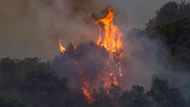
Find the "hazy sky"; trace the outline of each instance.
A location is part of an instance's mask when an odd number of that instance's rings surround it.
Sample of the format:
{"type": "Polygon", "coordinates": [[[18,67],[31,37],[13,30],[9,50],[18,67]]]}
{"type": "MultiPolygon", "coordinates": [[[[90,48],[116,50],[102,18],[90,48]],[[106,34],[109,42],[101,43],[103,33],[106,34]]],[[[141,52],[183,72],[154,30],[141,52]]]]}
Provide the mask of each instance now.
{"type": "MultiPolygon", "coordinates": [[[[140,27],[139,26],[143,27],[145,23],[147,23],[148,20],[155,15],[156,11],[164,4],[167,2],[171,1],[175,1],[179,2],[182,0],[120,0],[124,2],[118,3],[118,6],[119,4],[122,8],[123,6],[126,11],[127,16],[127,20],[129,24],[129,25],[134,26],[140,27]]],[[[190,2],[190,0],[185,0],[188,2],[190,2]]],[[[116,1],[118,0],[113,0],[116,1]]]]}
{"type": "MultiPolygon", "coordinates": [[[[35,56],[40,57],[43,59],[48,59],[53,57],[57,52],[57,46],[55,38],[51,37],[52,33],[51,31],[51,27],[47,27],[48,24],[52,24],[45,21],[51,19],[51,15],[50,18],[46,13],[48,13],[48,7],[51,7],[51,4],[53,0],[34,0],[34,2],[29,0],[0,0],[0,57],[8,57],[6,56],[17,58],[27,57],[31,57],[35,56]],[[43,11],[44,12],[42,15],[39,11],[43,11]],[[46,14],[48,18],[46,18],[46,14]]],[[[144,25],[148,20],[150,18],[154,16],[157,9],[158,9],[166,2],[171,1],[169,0],[113,0],[117,6],[121,8],[126,11],[127,17],[127,21],[128,25],[138,27],[143,27],[144,25]],[[122,1],[123,2],[118,2],[118,1],[122,1]]],[[[175,1],[179,1],[181,0],[177,0],[175,1]]],[[[186,1],[190,1],[190,0],[186,0],[186,1]]],[[[60,23],[62,22],[57,22],[60,23]]]]}

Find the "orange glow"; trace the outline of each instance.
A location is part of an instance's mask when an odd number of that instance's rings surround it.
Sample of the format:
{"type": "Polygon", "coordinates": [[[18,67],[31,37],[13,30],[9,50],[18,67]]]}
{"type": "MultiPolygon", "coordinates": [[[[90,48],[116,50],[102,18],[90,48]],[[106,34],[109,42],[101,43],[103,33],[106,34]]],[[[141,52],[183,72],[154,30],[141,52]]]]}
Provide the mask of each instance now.
{"type": "Polygon", "coordinates": [[[86,99],[88,102],[88,103],[92,104],[94,101],[94,97],[93,99],[92,93],[88,85],[88,81],[86,81],[85,80],[84,85],[81,89],[83,94],[86,98],[86,99]]]}
{"type": "Polygon", "coordinates": [[[115,75],[113,78],[113,83],[115,86],[119,86],[119,82],[117,77],[115,75]]]}
{"type": "Polygon", "coordinates": [[[66,51],[65,47],[64,47],[61,39],[59,37],[59,48],[61,53],[64,53],[66,51]]]}
{"type": "Polygon", "coordinates": [[[114,68],[114,69],[108,67],[109,70],[106,70],[107,73],[105,73],[103,81],[103,85],[104,89],[109,91],[109,89],[113,86],[111,85],[119,86],[120,84],[120,80],[119,78],[123,76],[122,69],[119,65],[120,65],[120,62],[116,62],[118,63],[114,64],[114,57],[121,57],[122,60],[123,41],[122,43],[122,33],[120,31],[118,26],[114,24],[113,20],[115,15],[113,9],[109,8],[108,11],[107,15],[105,17],[97,19],[96,22],[97,26],[99,30],[99,35],[97,41],[97,45],[101,47],[104,47],[110,54],[110,58],[108,63],[111,65],[112,64],[117,65],[114,68]]]}
{"type": "Polygon", "coordinates": [[[84,82],[83,83],[81,89],[82,93],[85,97],[89,104],[92,104],[93,103],[95,99],[94,100],[93,94],[89,86],[89,82],[85,75],[85,73],[83,69],[82,69],[78,63],[78,62],[73,60],[73,65],[74,63],[79,70],[80,79],[84,82]]]}
{"type": "Polygon", "coordinates": [[[121,38],[122,34],[119,30],[119,29],[113,22],[114,14],[115,16],[113,9],[109,8],[111,9],[108,9],[108,14],[103,18],[98,19],[97,22],[103,24],[103,28],[102,26],[101,28],[99,24],[98,27],[100,29],[100,33],[97,41],[97,45],[104,47],[108,51],[111,53],[113,53],[123,49],[123,45],[122,40],[121,38]],[[102,32],[104,29],[104,33],[102,36],[102,32]]]}
{"type": "MultiPolygon", "coordinates": [[[[97,79],[92,82],[97,81],[98,86],[99,89],[99,86],[104,89],[107,93],[108,94],[110,94],[110,90],[112,89],[113,85],[116,86],[120,86],[121,82],[121,77],[123,77],[122,68],[123,68],[122,61],[124,55],[123,54],[123,47],[122,34],[120,31],[118,26],[114,24],[113,20],[115,15],[114,11],[110,7],[106,16],[102,18],[100,18],[96,20],[96,24],[99,30],[99,34],[96,42],[97,46],[101,48],[105,48],[108,53],[109,59],[107,60],[106,58],[106,63],[101,72],[97,75],[97,79]]],[[[89,104],[93,104],[96,100],[95,93],[96,93],[96,89],[93,88],[98,88],[95,86],[93,87],[91,84],[92,80],[87,74],[85,71],[76,60],[73,59],[72,63],[77,67],[77,74],[80,78],[81,83],[79,88],[81,92],[86,99],[89,104]]],[[[61,53],[63,54],[66,50],[60,37],[59,40],[59,48],[61,53]]],[[[75,44],[74,46],[74,50],[77,48],[75,44]]]]}

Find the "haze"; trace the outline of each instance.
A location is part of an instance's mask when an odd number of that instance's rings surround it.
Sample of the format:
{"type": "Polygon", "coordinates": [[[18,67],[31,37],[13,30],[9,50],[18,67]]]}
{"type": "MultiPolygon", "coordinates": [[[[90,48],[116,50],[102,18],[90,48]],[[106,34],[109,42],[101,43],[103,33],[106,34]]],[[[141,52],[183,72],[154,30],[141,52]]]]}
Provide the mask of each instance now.
{"type": "MultiPolygon", "coordinates": [[[[46,60],[51,58],[55,56],[58,52],[57,44],[57,40],[51,36],[53,35],[57,35],[51,27],[51,23],[43,23],[47,21],[42,21],[44,20],[48,20],[45,16],[50,17],[45,13],[47,12],[47,8],[52,6],[51,5],[52,1],[50,0],[33,1],[32,3],[28,0],[0,0],[0,50],[1,50],[0,54],[0,58],[3,57],[11,57],[15,58],[32,57],[39,57],[46,60]],[[40,14],[39,10],[40,11],[44,11],[44,14],[40,14]]],[[[127,24],[130,26],[139,27],[143,28],[145,23],[148,22],[148,19],[154,16],[157,9],[159,9],[162,5],[171,0],[123,0],[117,1],[113,0],[117,6],[125,11],[126,11],[127,17],[127,24]]],[[[181,0],[177,0],[175,1],[179,1],[181,0]]],[[[190,0],[186,0],[186,1],[190,1],[190,0]]]]}

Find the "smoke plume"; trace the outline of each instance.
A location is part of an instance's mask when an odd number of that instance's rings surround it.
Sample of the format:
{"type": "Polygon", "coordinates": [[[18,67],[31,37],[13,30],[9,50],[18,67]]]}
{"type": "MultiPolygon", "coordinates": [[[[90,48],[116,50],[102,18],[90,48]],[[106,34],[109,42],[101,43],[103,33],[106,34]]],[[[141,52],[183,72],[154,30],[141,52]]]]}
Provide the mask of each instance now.
{"type": "MultiPolygon", "coordinates": [[[[151,85],[151,82],[154,77],[161,77],[158,75],[165,75],[166,79],[172,80],[179,80],[174,75],[178,75],[175,73],[173,73],[172,67],[168,63],[167,59],[168,56],[167,51],[162,43],[158,40],[150,39],[146,33],[139,31],[133,31],[127,30],[129,31],[123,33],[124,42],[126,54],[125,64],[127,68],[123,69],[126,76],[123,81],[126,84],[121,87],[124,89],[130,89],[132,85],[139,85],[143,86],[147,89],[149,89],[151,85]],[[168,75],[172,73],[172,75],[168,75]]],[[[122,20],[125,15],[121,15],[123,12],[117,6],[112,3],[114,2],[106,1],[82,0],[78,1],[72,0],[68,0],[60,1],[62,0],[57,0],[52,7],[54,8],[53,11],[55,17],[50,21],[53,25],[54,29],[53,35],[57,34],[62,36],[63,40],[68,40],[64,42],[67,44],[69,43],[67,41],[73,42],[78,44],[79,43],[89,41],[89,40],[96,41],[98,33],[97,34],[98,30],[93,22],[93,18],[104,17],[106,12],[105,10],[109,7],[115,8],[116,14],[116,20],[122,20]]],[[[92,54],[88,52],[84,54],[89,57],[79,59],[83,62],[85,62],[90,59],[90,60],[94,59],[96,64],[102,62],[102,57],[96,58],[92,54]]],[[[91,68],[96,68],[96,66],[93,62],[92,66],[90,63],[82,65],[91,68]]],[[[89,72],[96,74],[98,70],[90,70],[89,72]]],[[[69,65],[69,67],[67,63],[68,69],[73,68],[69,65]]],[[[122,30],[126,31],[126,27],[122,30]]],[[[63,71],[59,70],[60,73],[61,71],[64,75],[63,71]]],[[[69,62],[68,60],[64,62],[69,62]]],[[[102,68],[98,66],[97,68],[102,68]]],[[[66,78],[67,73],[65,73],[66,78]]],[[[119,22],[116,24],[120,24],[119,22]]],[[[101,56],[101,51],[100,54],[101,56]]],[[[71,75],[73,74],[68,74],[71,75]]]]}

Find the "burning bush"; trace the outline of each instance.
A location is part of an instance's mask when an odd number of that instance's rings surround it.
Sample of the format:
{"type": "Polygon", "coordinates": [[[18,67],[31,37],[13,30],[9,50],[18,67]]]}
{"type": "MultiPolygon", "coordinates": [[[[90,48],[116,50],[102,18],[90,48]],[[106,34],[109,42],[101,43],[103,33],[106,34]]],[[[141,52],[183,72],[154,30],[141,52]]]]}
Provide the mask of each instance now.
{"type": "Polygon", "coordinates": [[[98,38],[97,42],[96,44],[92,42],[90,43],[82,44],[78,46],[75,46],[71,44],[67,49],[63,46],[61,39],[59,37],[59,44],[61,55],[57,57],[53,65],[56,66],[57,71],[62,72],[65,78],[73,78],[71,83],[71,87],[81,90],[83,94],[86,98],[89,103],[93,103],[94,100],[93,93],[96,93],[100,91],[99,88],[101,88],[105,90],[108,95],[112,95],[110,93],[110,89],[114,86],[120,86],[121,82],[120,82],[122,75],[123,77],[122,69],[123,65],[122,61],[123,57],[123,51],[122,34],[117,26],[113,23],[114,13],[113,9],[109,8],[106,16],[102,18],[97,19],[96,22],[100,32],[98,38]],[[74,77],[71,75],[75,75],[74,77]]]}

